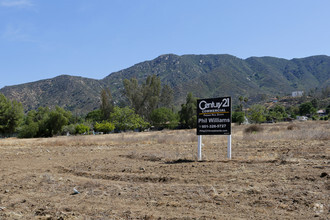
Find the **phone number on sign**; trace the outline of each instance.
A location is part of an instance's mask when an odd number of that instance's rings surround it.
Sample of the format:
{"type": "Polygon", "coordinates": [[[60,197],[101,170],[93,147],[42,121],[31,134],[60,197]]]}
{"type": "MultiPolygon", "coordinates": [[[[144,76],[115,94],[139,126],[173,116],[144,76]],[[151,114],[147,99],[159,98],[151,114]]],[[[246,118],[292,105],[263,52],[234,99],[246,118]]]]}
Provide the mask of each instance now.
{"type": "Polygon", "coordinates": [[[224,124],[215,124],[213,125],[199,125],[199,128],[205,128],[203,129],[208,128],[210,129],[215,128],[224,128],[228,125],[224,124]]]}

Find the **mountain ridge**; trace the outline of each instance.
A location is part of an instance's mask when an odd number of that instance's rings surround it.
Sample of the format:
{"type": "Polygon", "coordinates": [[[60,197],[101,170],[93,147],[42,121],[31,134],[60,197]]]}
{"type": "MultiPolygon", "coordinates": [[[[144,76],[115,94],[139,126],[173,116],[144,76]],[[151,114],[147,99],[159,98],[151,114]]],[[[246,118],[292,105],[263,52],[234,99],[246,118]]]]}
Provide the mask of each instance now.
{"type": "Polygon", "coordinates": [[[250,100],[257,100],[260,95],[285,95],[297,90],[307,91],[313,88],[322,88],[330,85],[330,57],[325,55],[319,55],[302,58],[287,59],[267,56],[261,57],[251,57],[243,59],[227,54],[188,55],[163,54],[152,60],[141,62],[122,70],[111,73],[100,80],[78,76],[62,75],[52,78],[11,86],[3,87],[0,92],[10,99],[14,99],[22,103],[26,111],[43,106],[51,106],[58,105],[79,114],[84,114],[99,107],[100,103],[100,91],[104,88],[110,88],[116,103],[123,101],[123,79],[137,78],[139,82],[143,82],[148,76],[155,74],[161,79],[162,84],[168,84],[173,88],[175,104],[179,105],[184,102],[187,92],[192,92],[197,97],[203,98],[224,96],[229,95],[235,98],[241,95],[250,97],[250,100]]]}

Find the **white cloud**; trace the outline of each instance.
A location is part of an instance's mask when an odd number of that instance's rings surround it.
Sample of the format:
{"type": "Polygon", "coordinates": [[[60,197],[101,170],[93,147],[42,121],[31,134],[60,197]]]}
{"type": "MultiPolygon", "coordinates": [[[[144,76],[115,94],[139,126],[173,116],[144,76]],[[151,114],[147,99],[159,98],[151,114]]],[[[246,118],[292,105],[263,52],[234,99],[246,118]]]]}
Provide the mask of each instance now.
{"type": "Polygon", "coordinates": [[[31,1],[29,0],[1,0],[0,2],[0,6],[7,7],[32,7],[33,5],[31,1]]]}

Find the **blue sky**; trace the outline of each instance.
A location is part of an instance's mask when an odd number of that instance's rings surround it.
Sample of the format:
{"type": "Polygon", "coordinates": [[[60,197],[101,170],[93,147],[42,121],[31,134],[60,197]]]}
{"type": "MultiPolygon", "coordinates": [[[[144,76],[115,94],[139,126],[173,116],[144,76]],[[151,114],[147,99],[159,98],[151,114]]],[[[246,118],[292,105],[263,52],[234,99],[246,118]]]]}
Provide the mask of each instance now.
{"type": "Polygon", "coordinates": [[[162,54],[172,53],[180,55],[187,54],[230,54],[244,59],[251,56],[271,56],[289,59],[305,57],[315,55],[330,55],[330,0],[324,0],[52,0],[0,0],[0,87],[19,84],[53,77],[64,74],[100,79],[114,72],[131,66],[137,63],[153,59],[162,54]]]}

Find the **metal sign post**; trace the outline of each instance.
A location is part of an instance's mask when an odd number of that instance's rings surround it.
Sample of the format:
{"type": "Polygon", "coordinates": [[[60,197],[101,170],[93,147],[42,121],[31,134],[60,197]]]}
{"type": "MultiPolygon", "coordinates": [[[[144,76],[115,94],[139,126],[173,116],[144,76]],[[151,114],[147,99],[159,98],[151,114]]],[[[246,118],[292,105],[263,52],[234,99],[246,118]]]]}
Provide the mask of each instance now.
{"type": "Polygon", "coordinates": [[[219,98],[201,99],[197,100],[197,124],[198,146],[198,161],[202,160],[202,135],[228,135],[228,139],[227,154],[228,159],[231,159],[231,97],[223,97],[219,98]]]}
{"type": "Polygon", "coordinates": [[[227,158],[230,159],[231,159],[231,135],[228,135],[228,139],[227,152],[227,158]]]}
{"type": "Polygon", "coordinates": [[[198,135],[198,161],[201,161],[202,159],[202,136],[200,135],[198,135]]]}

